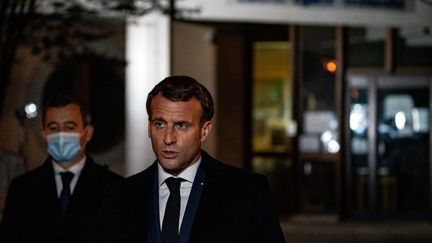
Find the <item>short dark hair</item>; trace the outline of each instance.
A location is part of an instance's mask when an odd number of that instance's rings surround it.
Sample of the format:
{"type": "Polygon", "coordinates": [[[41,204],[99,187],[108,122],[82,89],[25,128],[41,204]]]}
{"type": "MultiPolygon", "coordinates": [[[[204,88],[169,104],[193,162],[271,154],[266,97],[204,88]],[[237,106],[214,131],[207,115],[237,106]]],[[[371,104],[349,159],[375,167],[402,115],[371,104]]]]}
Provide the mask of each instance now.
{"type": "Polygon", "coordinates": [[[150,121],[151,117],[151,102],[153,98],[159,94],[173,102],[182,101],[188,101],[192,99],[192,98],[196,98],[200,103],[203,111],[201,117],[201,123],[211,120],[214,114],[214,103],[211,95],[207,88],[193,78],[188,76],[169,76],[160,82],[152,89],[148,95],[146,103],[147,112],[150,121]]]}
{"type": "Polygon", "coordinates": [[[55,108],[64,107],[71,104],[74,104],[78,106],[80,110],[82,117],[84,126],[90,125],[91,123],[91,114],[89,109],[86,103],[79,97],[75,95],[69,94],[59,94],[49,97],[43,105],[42,112],[42,122],[43,126],[45,124],[46,114],[48,109],[51,108],[55,108]]]}

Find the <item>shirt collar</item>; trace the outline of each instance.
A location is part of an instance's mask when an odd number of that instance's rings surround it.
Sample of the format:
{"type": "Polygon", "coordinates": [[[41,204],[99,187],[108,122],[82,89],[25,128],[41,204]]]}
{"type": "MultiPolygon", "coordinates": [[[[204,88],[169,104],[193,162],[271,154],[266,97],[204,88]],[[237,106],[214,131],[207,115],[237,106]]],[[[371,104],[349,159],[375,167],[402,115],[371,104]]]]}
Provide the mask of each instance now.
{"type": "Polygon", "coordinates": [[[159,187],[164,183],[167,178],[172,177],[181,178],[188,182],[193,183],[193,182],[199,166],[201,162],[201,157],[197,162],[192,165],[188,167],[177,176],[174,176],[166,172],[158,162],[158,179],[159,187]]]}
{"type": "Polygon", "coordinates": [[[56,175],[62,172],[64,172],[68,171],[74,173],[75,176],[79,176],[85,164],[86,159],[85,155],[84,158],[80,161],[72,166],[66,170],[57,164],[58,163],[52,162],[54,170],[54,171],[56,175]]]}

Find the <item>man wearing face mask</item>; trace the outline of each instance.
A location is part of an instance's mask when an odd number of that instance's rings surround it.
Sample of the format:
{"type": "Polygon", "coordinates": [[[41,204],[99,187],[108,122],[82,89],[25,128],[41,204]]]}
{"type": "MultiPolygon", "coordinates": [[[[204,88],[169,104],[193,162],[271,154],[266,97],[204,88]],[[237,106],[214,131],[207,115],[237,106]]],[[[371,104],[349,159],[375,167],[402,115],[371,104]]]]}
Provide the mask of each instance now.
{"type": "Polygon", "coordinates": [[[43,129],[42,133],[47,146],[49,156],[41,166],[14,179],[11,183],[0,229],[0,241],[4,243],[15,242],[23,243],[30,242],[58,243],[81,242],[89,241],[102,200],[105,188],[110,184],[119,181],[122,177],[95,163],[91,157],[86,153],[87,144],[91,140],[94,128],[91,124],[91,115],[81,100],[71,95],[58,95],[48,100],[44,106],[42,115],[43,129]]]}

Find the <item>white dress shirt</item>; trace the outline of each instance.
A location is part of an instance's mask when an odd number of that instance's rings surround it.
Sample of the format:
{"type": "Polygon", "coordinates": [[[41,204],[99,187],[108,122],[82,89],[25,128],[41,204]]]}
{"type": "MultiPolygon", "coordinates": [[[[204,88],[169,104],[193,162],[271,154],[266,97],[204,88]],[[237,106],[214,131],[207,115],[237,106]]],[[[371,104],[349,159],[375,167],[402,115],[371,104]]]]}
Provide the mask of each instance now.
{"type": "Polygon", "coordinates": [[[74,165],[66,170],[64,169],[54,162],[53,163],[52,161],[54,170],[56,187],[57,189],[57,196],[60,197],[61,192],[63,188],[63,184],[62,182],[60,173],[63,172],[67,172],[67,171],[71,172],[75,175],[74,176],[71,181],[70,186],[70,190],[72,195],[80,175],[85,164],[86,158],[85,156],[80,162],[74,165]]]}
{"type": "Polygon", "coordinates": [[[193,183],[196,174],[200,163],[202,162],[200,158],[196,163],[191,166],[187,168],[177,176],[174,176],[164,171],[164,170],[158,162],[158,171],[159,193],[159,204],[160,226],[161,230],[162,228],[163,220],[165,212],[166,205],[170,194],[168,187],[165,182],[166,179],[170,177],[180,178],[184,179],[183,180],[180,185],[180,196],[181,200],[179,224],[179,230],[180,230],[186,207],[193,183]]]}

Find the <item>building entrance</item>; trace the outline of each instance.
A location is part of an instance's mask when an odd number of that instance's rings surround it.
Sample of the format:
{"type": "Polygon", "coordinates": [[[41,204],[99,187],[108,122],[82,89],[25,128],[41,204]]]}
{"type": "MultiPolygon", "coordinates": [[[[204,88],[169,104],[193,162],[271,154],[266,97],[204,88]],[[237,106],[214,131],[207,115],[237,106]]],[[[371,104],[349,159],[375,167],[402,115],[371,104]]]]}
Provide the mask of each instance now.
{"type": "Polygon", "coordinates": [[[347,199],[350,216],[369,216],[422,218],[431,216],[431,135],[430,131],[431,81],[430,77],[386,76],[348,76],[346,124],[347,129],[346,140],[346,171],[348,186],[347,199]]]}

